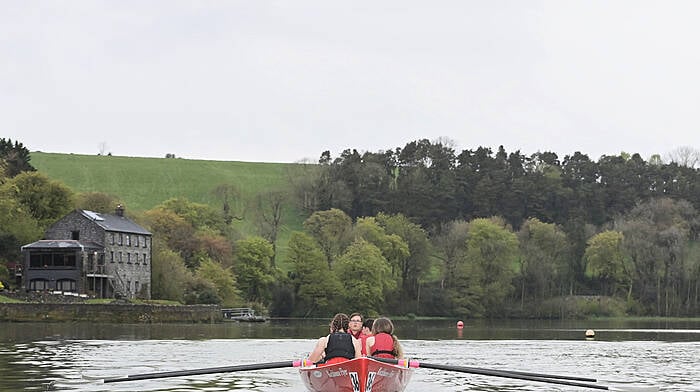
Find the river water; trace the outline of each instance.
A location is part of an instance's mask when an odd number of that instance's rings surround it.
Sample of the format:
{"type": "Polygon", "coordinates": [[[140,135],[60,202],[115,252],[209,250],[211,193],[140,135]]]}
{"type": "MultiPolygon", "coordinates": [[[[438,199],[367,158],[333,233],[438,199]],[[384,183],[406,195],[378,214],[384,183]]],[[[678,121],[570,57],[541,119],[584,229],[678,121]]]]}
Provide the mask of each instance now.
{"type": "MultiPolygon", "coordinates": [[[[327,333],[327,320],[274,320],[264,323],[180,324],[130,325],[80,323],[50,324],[28,323],[0,323],[0,391],[34,390],[77,391],[274,391],[303,392],[304,388],[296,369],[287,368],[158,379],[104,384],[101,379],[143,373],[184,370],[256,363],[287,361],[303,358],[311,350],[316,338],[327,333]]],[[[599,380],[599,384],[613,387],[658,386],[661,391],[700,391],[700,322],[638,321],[531,321],[483,322],[467,321],[462,332],[455,328],[456,321],[397,321],[396,328],[408,357],[427,363],[591,377],[599,380]],[[586,329],[595,329],[597,338],[588,341],[583,334],[586,329]]],[[[418,368],[406,391],[589,391],[593,389],[418,368]]]]}

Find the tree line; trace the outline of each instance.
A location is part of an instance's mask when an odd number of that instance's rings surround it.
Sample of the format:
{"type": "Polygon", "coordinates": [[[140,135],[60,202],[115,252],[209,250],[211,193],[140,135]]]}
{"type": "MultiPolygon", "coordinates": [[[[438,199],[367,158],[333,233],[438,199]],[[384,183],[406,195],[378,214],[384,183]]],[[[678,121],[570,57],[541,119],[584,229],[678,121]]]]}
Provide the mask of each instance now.
{"type": "MultiPolygon", "coordinates": [[[[222,203],[216,207],[179,198],[166,200],[151,210],[129,215],[153,233],[152,296],[187,303],[217,303],[227,306],[248,305],[278,316],[326,316],[344,308],[370,313],[473,317],[569,317],[581,315],[697,315],[700,310],[700,254],[698,246],[698,170],[680,158],[665,164],[656,156],[646,162],[637,155],[602,156],[596,163],[579,152],[560,160],[555,153],[537,153],[530,156],[481,148],[456,153],[446,142],[421,140],[390,151],[360,153],[349,149],[334,159],[325,151],[317,164],[303,165],[289,177],[291,192],[271,191],[257,196],[243,212],[235,184],[222,184],[211,191],[222,203]],[[290,233],[288,243],[279,245],[278,234],[286,229],[283,205],[293,203],[306,214],[303,227],[290,233]],[[250,229],[243,234],[234,223],[243,221],[250,229]]],[[[40,239],[46,227],[74,208],[111,213],[120,198],[98,192],[78,193],[30,169],[28,152],[20,150],[24,169],[0,175],[0,261],[19,260],[19,246],[40,239]]],[[[23,146],[2,141],[0,145],[23,150],[23,146]]],[[[7,270],[0,267],[0,280],[7,280],[7,270]]],[[[6,169],[8,164],[1,150],[0,161],[6,169]]]]}
{"type": "Polygon", "coordinates": [[[432,247],[428,253],[433,263],[426,271],[441,270],[442,276],[415,273],[404,276],[401,285],[401,309],[420,309],[419,303],[445,314],[464,312],[469,314],[496,315],[506,312],[532,314],[548,309],[562,309],[566,296],[602,295],[622,299],[619,312],[649,315],[685,315],[698,313],[700,262],[698,251],[698,207],[700,203],[700,172],[696,167],[700,153],[687,147],[672,152],[667,164],[657,154],[646,161],[637,154],[622,153],[617,156],[602,156],[597,162],[579,152],[561,158],[553,152],[539,152],[526,157],[518,151],[509,153],[501,146],[496,152],[484,147],[456,152],[448,141],[418,140],[392,150],[362,153],[348,148],[334,159],[326,150],[319,159],[320,170],[314,180],[301,185],[305,190],[296,193],[306,195],[303,206],[311,212],[336,208],[345,212],[353,220],[378,214],[403,215],[426,231],[432,247]],[[619,239],[615,246],[598,247],[601,237],[612,236],[619,239]],[[485,233],[486,227],[498,227],[506,233],[485,233]]]}

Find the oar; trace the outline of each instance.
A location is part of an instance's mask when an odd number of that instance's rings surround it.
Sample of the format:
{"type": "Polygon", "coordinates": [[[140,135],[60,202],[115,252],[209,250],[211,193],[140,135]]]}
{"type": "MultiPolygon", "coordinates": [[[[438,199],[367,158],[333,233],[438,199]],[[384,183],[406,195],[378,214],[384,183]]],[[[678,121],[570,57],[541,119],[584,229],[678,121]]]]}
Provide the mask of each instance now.
{"type": "Polygon", "coordinates": [[[603,390],[626,392],[658,392],[658,387],[640,386],[608,386],[596,384],[573,381],[567,381],[560,378],[567,378],[567,376],[548,377],[536,376],[533,374],[521,374],[524,372],[513,372],[489,369],[478,368],[448,365],[432,364],[415,361],[380,358],[371,357],[374,359],[382,362],[400,365],[400,366],[418,368],[427,368],[441,370],[475,374],[533,381],[563,385],[582,387],[603,390]]]}
{"type": "Polygon", "coordinates": [[[102,381],[108,383],[130,381],[174,377],[221,373],[243,371],[271,369],[290,367],[297,367],[308,366],[313,363],[305,359],[304,360],[264,363],[220,367],[206,368],[178,371],[174,371],[138,374],[119,377],[107,378],[102,381]]]}

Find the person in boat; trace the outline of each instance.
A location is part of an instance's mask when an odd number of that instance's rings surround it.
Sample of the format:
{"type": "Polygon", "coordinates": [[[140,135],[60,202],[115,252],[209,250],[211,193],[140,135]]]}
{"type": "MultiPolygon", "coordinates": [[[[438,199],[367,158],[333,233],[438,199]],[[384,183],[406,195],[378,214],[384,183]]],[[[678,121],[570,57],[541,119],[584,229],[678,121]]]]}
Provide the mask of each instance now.
{"type": "Polygon", "coordinates": [[[375,319],[368,318],[363,322],[362,327],[360,338],[361,347],[363,356],[367,355],[366,348],[366,341],[368,337],[372,335],[371,331],[374,320],[375,319]]]}
{"type": "Polygon", "coordinates": [[[351,333],[356,339],[360,339],[362,333],[363,321],[363,316],[359,313],[352,313],[350,316],[349,333],[351,333]]]}
{"type": "Polygon", "coordinates": [[[372,327],[372,336],[369,336],[366,340],[366,351],[370,356],[384,358],[403,359],[403,350],[398,340],[394,334],[394,327],[392,322],[388,318],[382,317],[375,320],[372,327]]]}
{"type": "Polygon", "coordinates": [[[313,351],[309,355],[307,359],[315,363],[322,361],[332,364],[344,361],[362,356],[361,351],[360,341],[352,336],[349,332],[349,317],[343,313],[337,313],[332,320],[329,327],[330,331],[329,335],[319,338],[313,351]]]}

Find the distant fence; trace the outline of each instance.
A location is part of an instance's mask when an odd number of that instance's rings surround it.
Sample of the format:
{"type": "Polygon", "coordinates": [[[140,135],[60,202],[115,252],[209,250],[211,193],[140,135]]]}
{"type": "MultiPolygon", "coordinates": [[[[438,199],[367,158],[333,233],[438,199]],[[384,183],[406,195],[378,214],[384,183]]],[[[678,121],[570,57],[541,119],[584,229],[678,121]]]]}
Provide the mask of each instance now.
{"type": "Polygon", "coordinates": [[[159,323],[178,322],[201,323],[213,323],[222,321],[222,315],[220,307],[216,305],[192,305],[180,306],[176,305],[122,304],[47,303],[0,303],[0,321],[35,322],[52,322],[87,321],[96,322],[133,323],[159,323]]]}

